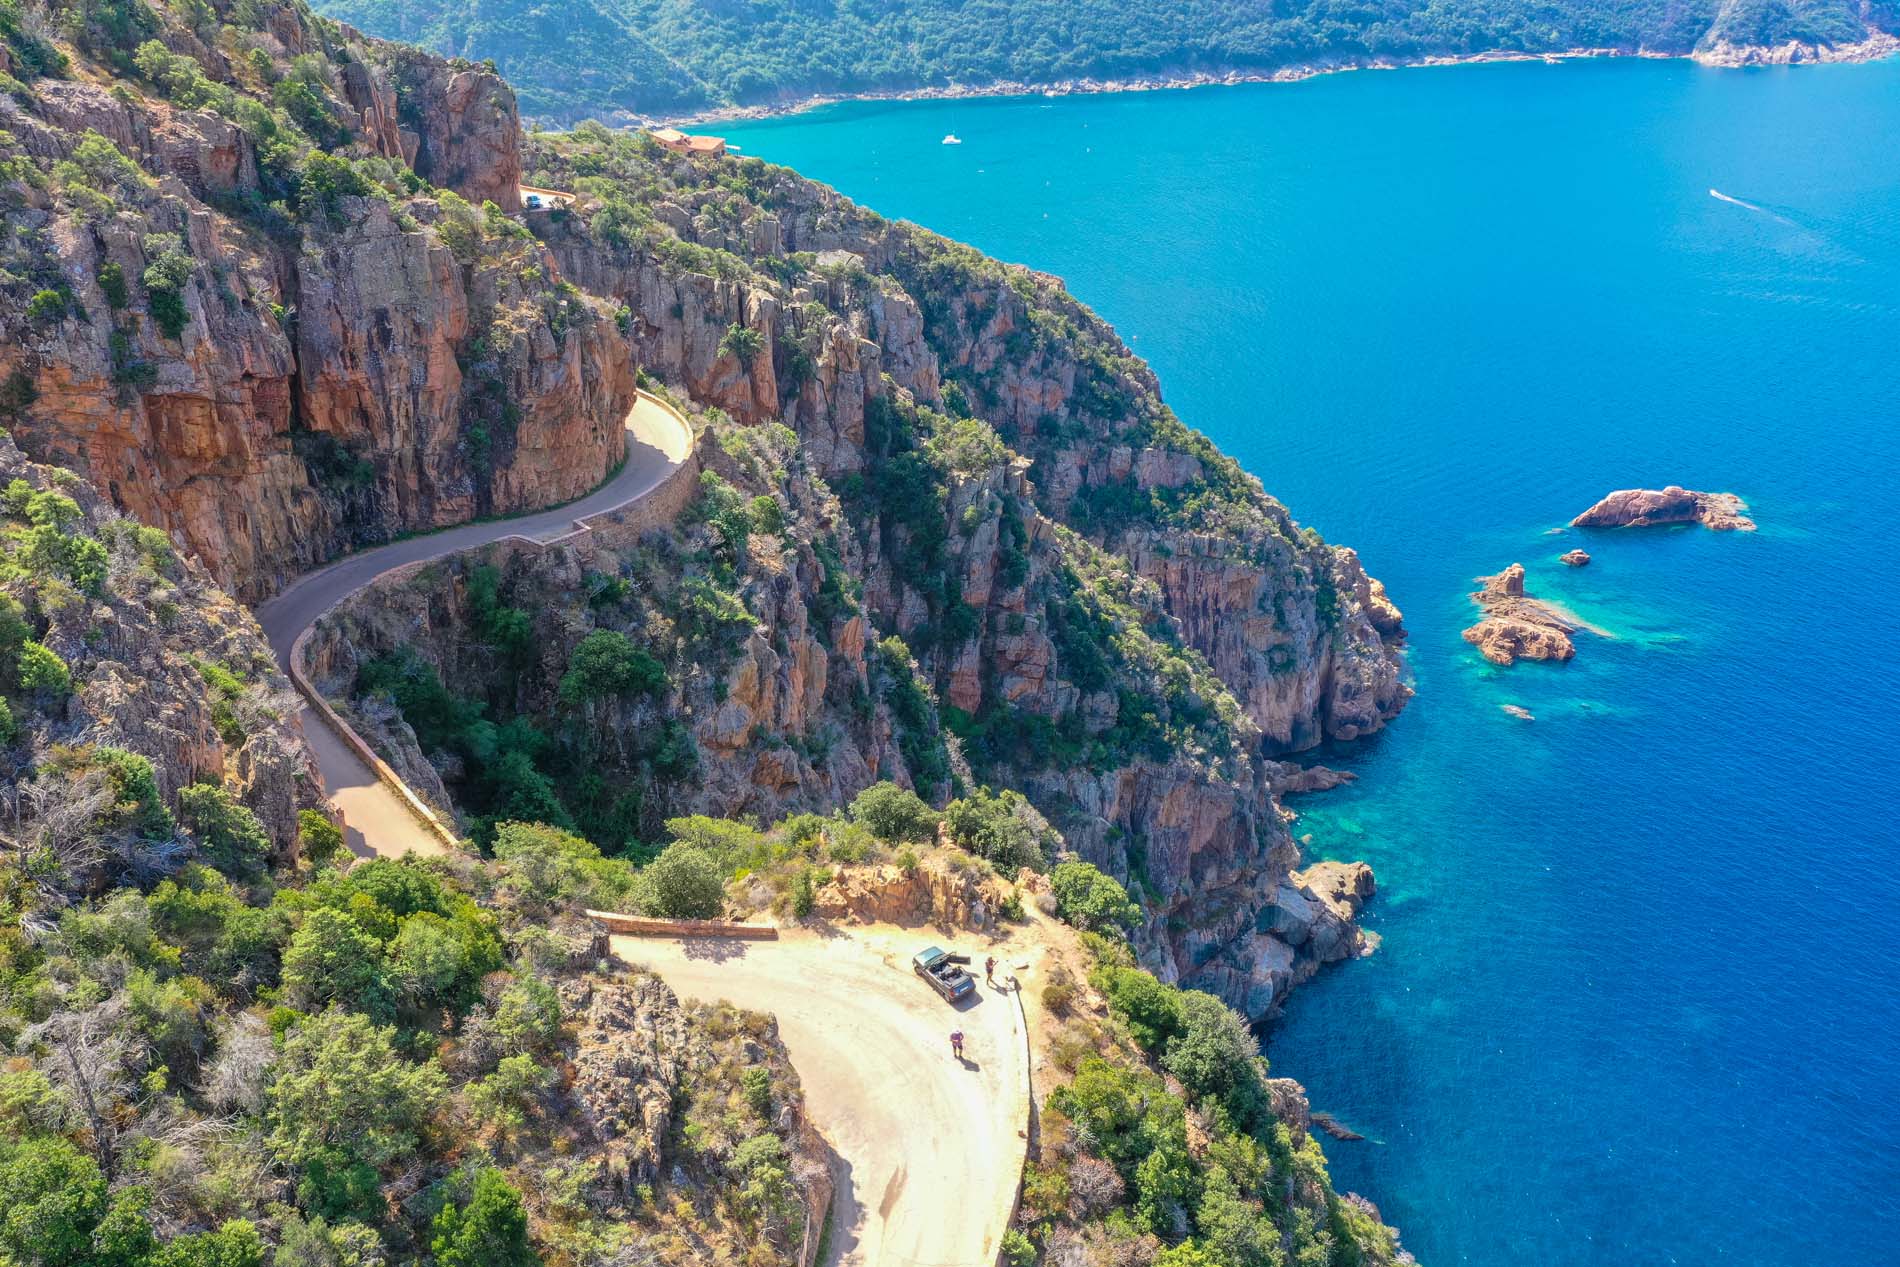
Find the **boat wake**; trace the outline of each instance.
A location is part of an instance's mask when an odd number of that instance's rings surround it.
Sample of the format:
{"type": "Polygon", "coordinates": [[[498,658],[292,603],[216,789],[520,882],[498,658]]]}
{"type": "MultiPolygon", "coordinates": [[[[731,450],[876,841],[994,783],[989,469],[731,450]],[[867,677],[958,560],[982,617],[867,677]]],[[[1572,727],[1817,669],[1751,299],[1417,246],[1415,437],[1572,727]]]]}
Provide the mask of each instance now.
{"type": "Polygon", "coordinates": [[[1714,198],[1766,217],[1793,228],[1801,228],[1794,221],[1767,208],[1723,192],[1711,187],[1708,192],[1714,198]]]}

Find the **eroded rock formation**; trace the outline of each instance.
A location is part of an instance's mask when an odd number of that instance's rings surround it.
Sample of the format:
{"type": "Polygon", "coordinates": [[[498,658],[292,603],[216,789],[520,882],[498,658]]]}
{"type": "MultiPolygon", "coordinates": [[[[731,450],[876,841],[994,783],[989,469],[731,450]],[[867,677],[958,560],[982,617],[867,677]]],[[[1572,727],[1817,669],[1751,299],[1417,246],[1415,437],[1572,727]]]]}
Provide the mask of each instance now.
{"type": "Polygon", "coordinates": [[[1520,659],[1568,661],[1576,654],[1571,636],[1580,626],[1554,606],[1525,595],[1523,565],[1515,563],[1501,573],[1480,579],[1482,588],[1471,596],[1484,615],[1481,621],[1463,631],[1464,640],[1478,647],[1486,659],[1505,667],[1520,659]]]}
{"type": "MultiPolygon", "coordinates": [[[[285,6],[270,11],[267,47],[321,61],[332,78],[317,90],[353,155],[415,173],[386,187],[340,186],[324,209],[301,205],[293,219],[268,205],[287,196],[282,172],[250,132],[217,113],[83,80],[39,80],[31,94],[7,100],[7,147],[45,167],[80,157],[81,175],[11,181],[9,223],[40,284],[70,297],[65,316],[26,311],[31,284],[0,297],[0,377],[9,383],[10,427],[31,454],[81,471],[126,511],[175,534],[225,587],[251,602],[340,551],[398,533],[563,502],[598,482],[622,455],[620,420],[631,402],[633,367],[610,307],[564,290],[551,258],[510,226],[482,218],[482,203],[516,209],[521,137],[511,92],[493,73],[358,39],[344,50],[311,29],[307,12],[285,6]],[[457,195],[473,212],[442,210],[457,195]]],[[[245,89],[252,63],[195,43],[187,60],[212,83],[245,89]]]]}
{"type": "Polygon", "coordinates": [[[1572,527],[1639,527],[1686,523],[1700,523],[1715,531],[1755,531],[1756,524],[1744,514],[1746,503],[1737,495],[1730,493],[1705,493],[1672,485],[1660,490],[1631,489],[1613,492],[1571,521],[1572,527]]]}

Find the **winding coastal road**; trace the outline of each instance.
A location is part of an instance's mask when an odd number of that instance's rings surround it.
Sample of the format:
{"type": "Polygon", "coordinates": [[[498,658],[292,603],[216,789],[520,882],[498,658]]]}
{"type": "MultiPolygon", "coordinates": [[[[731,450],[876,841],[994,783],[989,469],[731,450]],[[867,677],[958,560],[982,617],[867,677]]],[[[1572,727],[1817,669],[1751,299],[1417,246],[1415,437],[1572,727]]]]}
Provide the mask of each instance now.
{"type": "MultiPolygon", "coordinates": [[[[773,1013],[806,1095],[809,1117],[837,1157],[828,1267],[980,1267],[995,1261],[1023,1167],[1029,1116],[1027,1051],[1022,1010],[1008,992],[984,989],[955,1009],[948,1007],[907,969],[917,933],[791,931],[780,941],[755,943],[723,938],[653,941],[614,937],[615,950],[628,961],[649,966],[681,995],[773,1013]],[[947,1037],[956,1028],[967,1036],[964,1058],[952,1058],[947,1037]]],[[[575,531],[584,519],[631,505],[658,488],[693,455],[692,428],[671,406],[643,392],[626,417],[627,460],[603,486],[567,505],[502,521],[463,525],[353,554],[302,576],[255,612],[280,663],[304,692],[303,727],[331,803],[342,813],[346,843],[359,857],[444,854],[453,837],[361,744],[294,667],[300,641],[326,612],[391,569],[518,537],[546,543],[575,531]]]]}
{"type": "MultiPolygon", "coordinates": [[[[595,490],[567,505],[503,520],[468,524],[394,542],[347,556],[303,575],[255,611],[280,664],[288,671],[297,639],[338,603],[392,568],[437,558],[515,536],[546,542],[575,531],[579,520],[628,506],[654,490],[692,454],[692,428],[678,412],[658,398],[642,392],[625,418],[627,458],[617,473],[595,490]]],[[[346,842],[357,855],[441,854],[447,847],[440,834],[421,819],[402,794],[378,777],[376,772],[314,706],[306,702],[302,715],[304,733],[315,755],[326,792],[343,815],[346,842]]]]}

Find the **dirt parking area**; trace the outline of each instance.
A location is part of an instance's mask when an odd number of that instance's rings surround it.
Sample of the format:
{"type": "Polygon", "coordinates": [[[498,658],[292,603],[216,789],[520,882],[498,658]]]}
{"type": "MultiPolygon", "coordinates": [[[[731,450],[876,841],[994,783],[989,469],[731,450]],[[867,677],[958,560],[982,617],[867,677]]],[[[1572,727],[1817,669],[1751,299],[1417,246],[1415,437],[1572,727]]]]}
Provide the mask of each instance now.
{"type": "Polygon", "coordinates": [[[810,1117],[841,1160],[828,1260],[867,1267],[987,1267],[995,1261],[1022,1166],[1028,1118],[1023,1020],[1015,999],[981,980],[984,955],[997,954],[999,983],[1008,976],[1006,949],[932,932],[871,926],[816,932],[788,929],[780,940],[612,938],[614,950],[624,960],[656,971],[682,998],[721,1000],[773,1015],[804,1088],[810,1117]],[[957,1008],[945,1002],[909,967],[909,955],[931,943],[973,955],[977,994],[957,1008]],[[964,1059],[954,1059],[948,1037],[956,1029],[965,1035],[964,1059]]]}

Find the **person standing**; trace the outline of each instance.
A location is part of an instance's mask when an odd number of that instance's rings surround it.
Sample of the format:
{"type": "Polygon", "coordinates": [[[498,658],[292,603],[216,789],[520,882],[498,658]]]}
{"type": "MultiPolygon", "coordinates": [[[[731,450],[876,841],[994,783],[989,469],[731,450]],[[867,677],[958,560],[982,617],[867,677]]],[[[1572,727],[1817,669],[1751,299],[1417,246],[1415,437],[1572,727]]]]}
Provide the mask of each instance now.
{"type": "Polygon", "coordinates": [[[950,1040],[954,1057],[960,1061],[963,1059],[964,1034],[960,1030],[951,1032],[950,1040]]]}

